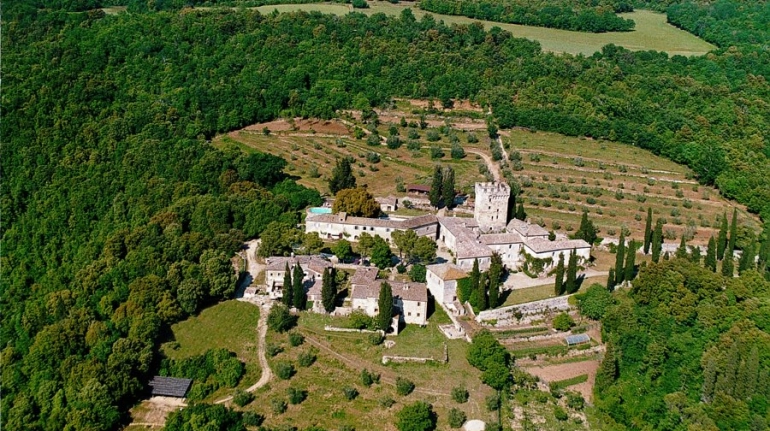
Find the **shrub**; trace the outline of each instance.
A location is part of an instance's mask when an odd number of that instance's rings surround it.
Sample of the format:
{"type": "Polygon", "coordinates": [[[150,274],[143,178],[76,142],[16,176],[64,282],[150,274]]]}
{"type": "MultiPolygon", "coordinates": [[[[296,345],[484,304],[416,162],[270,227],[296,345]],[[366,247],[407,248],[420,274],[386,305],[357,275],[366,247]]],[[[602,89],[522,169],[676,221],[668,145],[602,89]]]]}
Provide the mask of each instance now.
{"type": "Polygon", "coordinates": [[[317,359],[316,355],[312,350],[307,352],[303,352],[299,354],[298,358],[298,362],[299,366],[304,367],[310,367],[317,359]]]}
{"type": "Polygon", "coordinates": [[[485,405],[488,411],[496,411],[499,409],[500,405],[500,396],[496,393],[489,395],[485,398],[485,405]]]}
{"type": "Polygon", "coordinates": [[[477,136],[473,133],[468,133],[467,135],[467,139],[468,143],[478,143],[479,141],[477,136]]]}
{"type": "Polygon", "coordinates": [[[453,143],[451,149],[450,155],[452,159],[458,160],[464,158],[466,155],[464,149],[459,144],[455,143],[453,143]]]}
{"type": "Polygon", "coordinates": [[[380,379],[380,375],[369,371],[365,368],[361,373],[361,381],[364,386],[369,387],[373,384],[379,383],[380,379]]]}
{"type": "Polygon", "coordinates": [[[418,131],[414,128],[409,128],[407,132],[407,137],[410,139],[416,140],[420,138],[420,135],[418,131]]]}
{"type": "Polygon", "coordinates": [[[429,129],[426,135],[426,139],[430,142],[436,142],[440,140],[441,138],[440,134],[435,130],[431,129],[430,131],[429,129]]]}
{"type": "Polygon", "coordinates": [[[456,408],[452,408],[449,412],[448,417],[448,421],[451,428],[460,428],[465,422],[467,418],[464,412],[456,408]]]}
{"type": "Polygon", "coordinates": [[[368,339],[369,343],[373,346],[377,346],[383,343],[384,339],[384,337],[381,333],[377,332],[379,333],[372,333],[368,335],[368,339]]]}
{"type": "Polygon", "coordinates": [[[375,152],[368,152],[366,156],[366,160],[370,163],[374,164],[379,163],[381,159],[379,154],[375,152]]]}
{"type": "Polygon", "coordinates": [[[439,159],[445,156],[444,155],[442,148],[438,146],[431,146],[430,151],[431,160],[432,159],[439,159]]]}
{"type": "Polygon", "coordinates": [[[294,366],[290,363],[285,361],[281,361],[276,363],[275,368],[275,373],[280,379],[287,380],[291,378],[295,374],[295,370],[294,366]]]}
{"type": "Polygon", "coordinates": [[[349,326],[354,329],[370,329],[374,327],[374,322],[372,317],[368,316],[359,310],[355,310],[350,314],[349,319],[349,326]]]}
{"type": "Polygon", "coordinates": [[[285,412],[287,409],[287,404],[285,400],[276,398],[271,400],[271,406],[273,413],[277,414],[281,414],[285,412]]]}
{"type": "Polygon", "coordinates": [[[248,404],[253,401],[255,397],[252,393],[243,391],[244,390],[238,390],[233,397],[233,402],[240,407],[242,407],[248,404]]]}
{"type": "Polygon", "coordinates": [[[414,391],[415,387],[414,383],[407,379],[399,376],[396,380],[396,388],[399,395],[405,396],[410,394],[414,391]]]}
{"type": "Polygon", "coordinates": [[[408,140],[407,143],[407,149],[411,151],[418,151],[421,149],[421,145],[419,141],[415,140],[408,140]]]}
{"type": "Polygon", "coordinates": [[[567,395],[567,407],[577,410],[582,410],[585,404],[585,400],[582,395],[576,392],[567,392],[566,397],[567,395]]]}
{"type": "Polygon", "coordinates": [[[249,411],[243,413],[243,424],[247,426],[257,427],[261,425],[264,420],[264,416],[254,412],[249,411]]]}
{"type": "Polygon", "coordinates": [[[560,421],[566,421],[569,417],[567,413],[562,407],[557,405],[554,409],[554,414],[556,419],[560,421]]]}
{"type": "Polygon", "coordinates": [[[268,343],[266,347],[266,352],[268,356],[273,357],[284,351],[283,347],[280,345],[269,343],[268,343]]]}
{"type": "Polygon", "coordinates": [[[343,389],[343,393],[346,399],[350,401],[354,400],[359,394],[358,390],[356,388],[352,387],[344,387],[343,389]]]}
{"type": "Polygon", "coordinates": [[[276,304],[271,309],[267,319],[268,328],[279,333],[285,332],[295,326],[297,320],[297,316],[292,316],[286,306],[282,304],[276,304]]]}
{"type": "Polygon", "coordinates": [[[368,136],[366,141],[368,146],[379,146],[380,144],[380,137],[377,133],[373,133],[368,136]]]}
{"type": "Polygon", "coordinates": [[[393,406],[396,402],[396,401],[391,398],[386,396],[386,397],[381,398],[377,401],[381,406],[385,408],[389,408],[393,406]]]}
{"type": "Polygon", "coordinates": [[[553,326],[555,330],[562,331],[567,331],[575,325],[575,323],[571,316],[565,312],[564,312],[555,317],[553,321],[553,326]]]}
{"type": "Polygon", "coordinates": [[[293,332],[289,334],[289,342],[291,346],[296,347],[302,345],[304,342],[304,336],[296,332],[293,332]]]}
{"type": "Polygon", "coordinates": [[[452,399],[458,403],[466,403],[469,398],[469,393],[467,389],[463,387],[454,387],[451,392],[452,399]]]}
{"type": "Polygon", "coordinates": [[[287,390],[287,394],[289,399],[289,403],[296,405],[302,403],[307,397],[307,391],[301,388],[289,387],[287,390]]]}

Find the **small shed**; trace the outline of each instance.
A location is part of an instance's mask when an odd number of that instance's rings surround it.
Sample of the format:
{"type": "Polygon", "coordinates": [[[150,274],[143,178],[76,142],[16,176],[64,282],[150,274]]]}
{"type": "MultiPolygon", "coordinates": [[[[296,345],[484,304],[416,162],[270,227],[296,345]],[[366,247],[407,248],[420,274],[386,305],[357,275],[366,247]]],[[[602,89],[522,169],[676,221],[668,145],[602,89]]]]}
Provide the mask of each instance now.
{"type": "Polygon", "coordinates": [[[590,337],[586,334],[577,334],[571,335],[565,337],[566,342],[569,347],[581,344],[588,343],[591,341],[590,337]]]}
{"type": "Polygon", "coordinates": [[[409,184],[407,187],[407,192],[409,193],[420,194],[426,194],[430,193],[432,187],[425,185],[413,184],[409,184]]]}
{"type": "Polygon", "coordinates": [[[192,383],[192,379],[170,377],[158,376],[154,376],[152,380],[148,383],[151,388],[151,396],[164,396],[180,398],[184,398],[192,383]]]}

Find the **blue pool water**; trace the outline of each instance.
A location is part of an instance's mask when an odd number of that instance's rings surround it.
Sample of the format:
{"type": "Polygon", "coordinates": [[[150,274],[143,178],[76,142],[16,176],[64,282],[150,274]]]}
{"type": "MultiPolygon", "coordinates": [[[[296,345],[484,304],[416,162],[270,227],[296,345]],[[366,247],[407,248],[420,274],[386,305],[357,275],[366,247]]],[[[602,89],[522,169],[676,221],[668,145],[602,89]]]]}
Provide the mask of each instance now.
{"type": "Polygon", "coordinates": [[[309,209],[309,212],[315,214],[331,214],[332,212],[331,208],[321,207],[313,207],[309,209]]]}

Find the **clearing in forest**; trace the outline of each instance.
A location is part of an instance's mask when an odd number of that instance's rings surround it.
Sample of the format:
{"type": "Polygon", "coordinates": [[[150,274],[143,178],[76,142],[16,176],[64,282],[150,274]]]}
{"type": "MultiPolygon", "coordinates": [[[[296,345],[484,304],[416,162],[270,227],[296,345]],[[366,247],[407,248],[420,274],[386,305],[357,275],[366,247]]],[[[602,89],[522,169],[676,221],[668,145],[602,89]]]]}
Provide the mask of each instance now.
{"type": "MultiPolygon", "coordinates": [[[[643,50],[663,51],[671,55],[703,55],[717,47],[683,30],[677,28],[667,23],[665,14],[642,10],[629,13],[620,14],[621,17],[634,20],[636,24],[634,31],[627,32],[593,33],[571,31],[540,27],[519,25],[472,19],[467,17],[427,13],[409,5],[398,4],[382,1],[370,1],[368,9],[355,9],[355,11],[369,15],[380,13],[397,16],[405,9],[411,9],[415,17],[419,19],[428,14],[448,24],[470,24],[476,22],[482,23],[487,30],[493,27],[499,27],[510,32],[515,36],[525,38],[539,42],[544,51],[560,53],[591,55],[607,44],[614,44],[634,51],[643,50]]],[[[290,4],[262,6],[257,8],[261,13],[303,11],[315,11],[340,15],[344,15],[354,10],[349,5],[313,3],[315,4],[290,4]]]]}

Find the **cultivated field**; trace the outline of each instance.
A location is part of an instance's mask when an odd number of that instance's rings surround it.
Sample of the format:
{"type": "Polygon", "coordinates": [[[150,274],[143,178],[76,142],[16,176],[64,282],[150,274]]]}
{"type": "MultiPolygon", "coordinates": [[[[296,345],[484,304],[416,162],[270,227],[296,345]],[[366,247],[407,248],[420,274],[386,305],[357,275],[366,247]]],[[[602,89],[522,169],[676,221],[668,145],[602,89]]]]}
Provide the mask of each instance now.
{"type": "MultiPolygon", "coordinates": [[[[691,34],[668,24],[664,14],[641,10],[631,13],[621,14],[622,17],[634,20],[636,24],[635,30],[630,32],[602,33],[589,33],[477,20],[465,17],[436,14],[432,14],[437,20],[441,20],[448,24],[469,24],[473,22],[480,22],[488,29],[495,26],[511,32],[515,36],[538,41],[544,50],[552,52],[590,55],[600,50],[604,46],[611,43],[633,50],[648,50],[663,51],[673,55],[702,55],[716,47],[691,34]]],[[[353,11],[350,5],[334,4],[287,4],[263,6],[256,8],[263,13],[269,13],[276,10],[280,12],[303,11],[314,11],[343,15],[353,11]]],[[[380,13],[397,16],[408,7],[419,20],[426,12],[408,5],[397,4],[381,1],[369,1],[369,9],[358,9],[354,11],[369,15],[380,13]]]]}
{"type": "MultiPolygon", "coordinates": [[[[244,149],[254,149],[283,157],[289,164],[286,172],[300,178],[298,183],[315,188],[323,193],[328,193],[327,181],[334,167],[337,158],[352,157],[357,161],[353,170],[359,185],[366,185],[375,196],[404,195],[397,192],[396,185],[399,178],[404,185],[415,183],[430,184],[434,164],[454,167],[457,189],[471,190],[475,182],[484,180],[484,176],[479,173],[479,164],[484,162],[471,153],[461,160],[453,160],[450,156],[449,145],[445,138],[435,144],[427,141],[425,129],[418,131],[421,148],[417,150],[409,150],[405,144],[394,150],[387,148],[384,144],[377,146],[367,145],[366,138],[355,140],[340,123],[295,123],[297,130],[287,132],[287,123],[274,121],[249,127],[215,139],[215,145],[234,143],[244,149]],[[430,150],[431,144],[445,148],[443,158],[431,159],[430,150]],[[371,153],[377,153],[380,161],[374,162],[366,157],[371,153]],[[263,126],[272,130],[268,137],[262,133],[263,126]]],[[[407,141],[407,128],[399,127],[400,139],[407,141]]],[[[379,126],[380,133],[387,134],[387,127],[379,126]]],[[[464,134],[460,133],[460,140],[467,142],[464,134]]]]}

